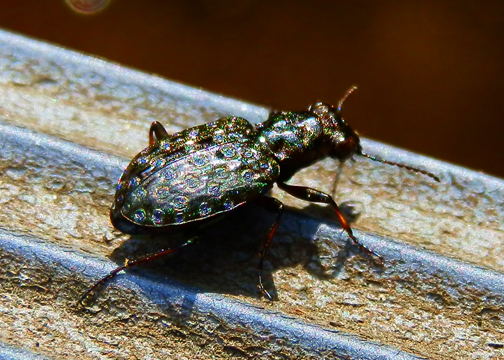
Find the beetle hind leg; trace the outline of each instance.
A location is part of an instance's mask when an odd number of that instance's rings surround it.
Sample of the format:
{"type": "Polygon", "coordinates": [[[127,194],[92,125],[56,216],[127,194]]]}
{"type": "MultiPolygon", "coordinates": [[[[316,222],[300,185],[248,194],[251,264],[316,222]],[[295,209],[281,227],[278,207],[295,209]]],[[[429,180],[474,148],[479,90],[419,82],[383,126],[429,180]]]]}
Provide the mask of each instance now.
{"type": "Polygon", "coordinates": [[[116,268],[107,275],[98,281],[85,292],[81,297],[78,302],[81,306],[85,306],[85,301],[96,289],[115,277],[120,272],[149,261],[154,260],[169,254],[177,251],[184,247],[193,243],[196,239],[196,237],[193,237],[181,244],[175,247],[167,249],[163,249],[155,253],[146,255],[139,258],[133,259],[127,259],[124,265],[116,268]]]}

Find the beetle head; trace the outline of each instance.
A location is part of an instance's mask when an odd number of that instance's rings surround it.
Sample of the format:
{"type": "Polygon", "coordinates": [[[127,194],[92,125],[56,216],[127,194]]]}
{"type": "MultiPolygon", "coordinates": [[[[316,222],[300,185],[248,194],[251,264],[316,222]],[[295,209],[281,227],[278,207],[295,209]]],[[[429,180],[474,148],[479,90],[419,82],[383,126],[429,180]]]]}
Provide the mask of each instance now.
{"type": "Polygon", "coordinates": [[[341,100],[337,108],[331,105],[319,102],[309,107],[309,111],[315,113],[318,117],[322,119],[325,134],[329,141],[330,142],[328,155],[332,158],[336,158],[341,161],[345,161],[352,157],[355,154],[360,154],[361,150],[359,135],[341,118],[341,107],[343,102],[348,95],[354,88],[347,93],[347,94],[343,100],[341,100]]]}

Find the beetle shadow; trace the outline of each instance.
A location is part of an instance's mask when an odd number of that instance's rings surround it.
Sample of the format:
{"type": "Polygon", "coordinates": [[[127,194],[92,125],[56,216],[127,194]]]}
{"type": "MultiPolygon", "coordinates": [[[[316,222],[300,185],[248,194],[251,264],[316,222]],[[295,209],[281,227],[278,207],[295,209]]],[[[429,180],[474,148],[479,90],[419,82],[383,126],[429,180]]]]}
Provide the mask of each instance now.
{"type": "MultiPolygon", "coordinates": [[[[371,254],[365,253],[350,239],[337,220],[332,207],[313,203],[309,203],[304,209],[289,209],[282,220],[272,244],[267,260],[275,265],[274,270],[302,265],[305,270],[317,279],[329,281],[337,277],[343,272],[349,258],[355,256],[369,264],[380,272],[381,266],[371,254]],[[321,231],[321,226],[324,222],[332,229],[328,232],[321,231]]],[[[354,201],[346,201],[339,204],[340,211],[351,226],[361,214],[362,204],[354,201]]]]}
{"type": "MultiPolygon", "coordinates": [[[[249,203],[231,212],[217,223],[201,231],[193,244],[161,258],[144,263],[126,271],[134,273],[148,272],[161,276],[166,276],[205,292],[257,297],[263,297],[258,288],[259,253],[276,216],[255,203],[249,203]]],[[[311,203],[301,214],[287,208],[264,261],[263,274],[263,284],[273,298],[277,298],[278,294],[272,277],[276,271],[301,265],[310,273],[318,278],[327,279],[336,276],[355,246],[348,241],[344,249],[333,247],[334,251],[327,259],[320,256],[319,244],[313,240],[320,224],[320,218],[307,218],[304,212],[314,210],[328,212],[324,217],[334,217],[333,211],[311,203]]],[[[162,249],[176,246],[189,238],[159,235],[157,236],[132,236],[113,251],[109,257],[119,265],[123,265],[125,259],[135,259],[145,255],[155,253],[162,249]]]]}
{"type": "MultiPolygon", "coordinates": [[[[238,208],[225,216],[222,220],[203,229],[197,235],[193,245],[186,246],[175,252],[158,259],[144,263],[127,270],[131,273],[148,271],[160,276],[167,276],[204,292],[209,292],[248,296],[263,296],[257,288],[259,263],[259,252],[266,237],[268,230],[274,221],[275,216],[269,213],[256,204],[252,203],[238,208]]],[[[134,259],[172,247],[176,247],[192,236],[156,235],[158,236],[132,236],[113,251],[109,258],[118,264],[123,264],[125,259],[134,259]]],[[[269,286],[273,284],[271,272],[266,269],[263,273],[263,279],[268,291],[277,292],[269,286]]]]}

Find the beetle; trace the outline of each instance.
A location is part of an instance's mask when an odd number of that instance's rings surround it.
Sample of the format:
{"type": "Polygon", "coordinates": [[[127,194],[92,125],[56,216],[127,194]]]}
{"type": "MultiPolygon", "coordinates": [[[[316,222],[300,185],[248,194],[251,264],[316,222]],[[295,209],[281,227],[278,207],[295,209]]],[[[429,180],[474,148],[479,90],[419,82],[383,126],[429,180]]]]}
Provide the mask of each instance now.
{"type": "Polygon", "coordinates": [[[439,178],[429,172],[378,158],[362,152],[359,136],[341,117],[341,109],[346,98],[354,91],[354,86],[346,94],[336,107],[320,102],[311,105],[306,111],[294,112],[274,112],[262,123],[255,125],[240,117],[226,117],[211,123],[190,128],[170,135],[158,121],[153,122],[149,131],[149,146],[134,157],[118,181],[114,202],[110,211],[110,218],[114,227],[124,233],[134,235],[184,233],[188,239],[181,245],[133,260],[128,260],[92,286],[81,298],[81,302],[95,289],[121,271],[174,252],[185,246],[193,243],[199,231],[238,207],[251,201],[256,201],[270,211],[276,213],[276,218],[268,233],[260,253],[258,288],[267,299],[274,300],[263,285],[262,276],[263,262],[284,211],[284,206],[279,200],[265,195],[275,184],[289,194],[306,201],[329,204],[347,235],[361,250],[372,255],[381,262],[381,256],[360,242],[343,216],[337,204],[330,195],[315,189],[287,184],[293,175],[301,169],[329,156],[343,162],[358,154],[379,162],[400,167],[429,176],[439,182],[439,178]]]}

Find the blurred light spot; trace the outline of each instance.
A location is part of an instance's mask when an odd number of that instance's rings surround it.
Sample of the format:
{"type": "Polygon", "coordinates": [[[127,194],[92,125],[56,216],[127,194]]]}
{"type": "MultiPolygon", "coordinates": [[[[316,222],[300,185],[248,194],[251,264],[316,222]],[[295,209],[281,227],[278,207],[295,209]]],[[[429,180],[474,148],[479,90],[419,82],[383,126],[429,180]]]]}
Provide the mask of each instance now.
{"type": "Polygon", "coordinates": [[[108,6],[111,0],[64,0],[70,8],[76,12],[83,14],[89,15],[97,13],[101,11],[108,6]]]}

